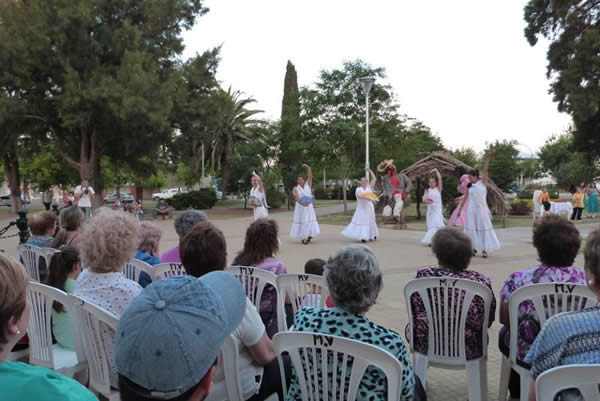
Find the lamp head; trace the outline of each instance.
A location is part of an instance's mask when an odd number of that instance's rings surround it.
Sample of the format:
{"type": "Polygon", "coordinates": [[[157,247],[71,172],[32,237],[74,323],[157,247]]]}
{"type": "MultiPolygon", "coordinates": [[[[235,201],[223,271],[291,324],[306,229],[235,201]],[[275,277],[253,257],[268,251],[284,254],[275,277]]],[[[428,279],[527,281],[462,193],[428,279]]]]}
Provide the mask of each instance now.
{"type": "Polygon", "coordinates": [[[375,77],[363,77],[359,79],[359,80],[361,87],[366,95],[369,93],[375,81],[375,77]]]}

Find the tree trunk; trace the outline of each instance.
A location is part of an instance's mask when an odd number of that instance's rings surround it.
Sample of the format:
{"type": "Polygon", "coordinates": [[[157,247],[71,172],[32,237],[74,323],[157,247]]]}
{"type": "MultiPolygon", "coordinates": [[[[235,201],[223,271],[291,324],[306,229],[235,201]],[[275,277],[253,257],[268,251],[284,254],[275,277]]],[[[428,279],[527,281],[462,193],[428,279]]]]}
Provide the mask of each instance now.
{"type": "Polygon", "coordinates": [[[346,215],[348,211],[347,198],[347,187],[346,189],[347,183],[347,179],[345,176],[342,181],[343,182],[342,187],[343,200],[344,210],[344,215],[346,215]]]}
{"type": "Polygon", "coordinates": [[[420,188],[421,180],[418,178],[417,177],[416,184],[416,205],[417,215],[417,219],[420,220],[422,216],[421,215],[421,209],[420,211],[421,201],[420,188]]]}
{"type": "Polygon", "coordinates": [[[229,172],[229,167],[226,160],[224,160],[222,164],[222,200],[226,200],[227,198],[227,193],[226,191],[229,179],[230,171],[229,172]]]}
{"type": "Polygon", "coordinates": [[[11,212],[15,214],[21,209],[21,201],[20,178],[18,160],[14,147],[5,153],[3,159],[6,176],[11,195],[11,212]]]}
{"type": "Polygon", "coordinates": [[[102,192],[102,186],[100,174],[100,162],[99,155],[97,151],[97,143],[96,131],[93,129],[90,131],[82,129],[79,167],[81,179],[87,179],[95,192],[92,201],[92,207],[95,209],[103,205],[102,192]]]}

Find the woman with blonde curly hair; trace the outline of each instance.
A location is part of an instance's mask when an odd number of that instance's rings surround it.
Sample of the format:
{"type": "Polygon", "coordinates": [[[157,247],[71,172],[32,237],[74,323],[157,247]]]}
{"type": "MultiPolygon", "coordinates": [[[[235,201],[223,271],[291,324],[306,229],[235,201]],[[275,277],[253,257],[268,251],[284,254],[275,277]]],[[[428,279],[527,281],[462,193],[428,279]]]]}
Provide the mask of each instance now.
{"type": "MultiPolygon", "coordinates": [[[[142,288],[139,284],[126,278],[122,273],[123,267],[137,248],[139,236],[139,225],[133,216],[123,212],[102,208],[93,217],[82,233],[82,238],[79,244],[83,266],[88,267],[78,277],[75,294],[105,309],[119,317],[133,299],[141,292],[142,288]]],[[[117,377],[112,355],[114,332],[107,328],[102,331],[107,354],[110,358],[112,370],[111,385],[117,387],[117,377]]]]}
{"type": "Polygon", "coordinates": [[[15,261],[0,254],[0,386],[2,393],[2,400],[7,401],[31,400],[66,401],[76,400],[89,401],[97,399],[91,392],[77,382],[52,370],[42,367],[7,360],[9,354],[17,342],[24,336],[28,329],[30,313],[30,306],[26,296],[29,279],[23,267],[15,261]]]}

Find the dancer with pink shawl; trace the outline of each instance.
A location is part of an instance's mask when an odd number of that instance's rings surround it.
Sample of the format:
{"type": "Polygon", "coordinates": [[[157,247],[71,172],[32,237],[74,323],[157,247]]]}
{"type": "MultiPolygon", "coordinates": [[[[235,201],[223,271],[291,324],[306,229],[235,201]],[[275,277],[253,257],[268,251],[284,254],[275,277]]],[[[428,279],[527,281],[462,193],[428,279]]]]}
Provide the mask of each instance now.
{"type": "Polygon", "coordinates": [[[449,220],[448,225],[452,227],[453,226],[460,226],[464,227],[468,204],[469,201],[467,196],[465,196],[469,182],[469,178],[468,174],[463,174],[460,179],[459,185],[457,187],[457,191],[463,195],[456,198],[457,207],[454,210],[449,220]]]}

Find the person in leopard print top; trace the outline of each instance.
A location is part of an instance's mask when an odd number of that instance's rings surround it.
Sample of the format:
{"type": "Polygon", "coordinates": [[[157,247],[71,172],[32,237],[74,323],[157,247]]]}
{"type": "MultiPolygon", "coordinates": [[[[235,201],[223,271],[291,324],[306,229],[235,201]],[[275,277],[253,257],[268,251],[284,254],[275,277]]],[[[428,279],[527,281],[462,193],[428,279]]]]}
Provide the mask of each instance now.
{"type": "MultiPolygon", "coordinates": [[[[325,267],[324,275],[336,307],[332,308],[303,307],[297,313],[294,320],[294,330],[340,336],[374,345],[396,356],[403,367],[401,401],[424,400],[425,394],[420,383],[415,387],[415,377],[408,352],[401,335],[394,331],[369,320],[365,314],[375,302],[383,285],[381,271],[374,253],[366,246],[354,245],[342,249],[329,259],[325,267]]],[[[358,388],[357,401],[387,401],[387,384],[385,376],[380,369],[370,366],[366,371],[358,388]]],[[[293,376],[287,395],[287,401],[302,399],[297,378],[293,376]]]]}

